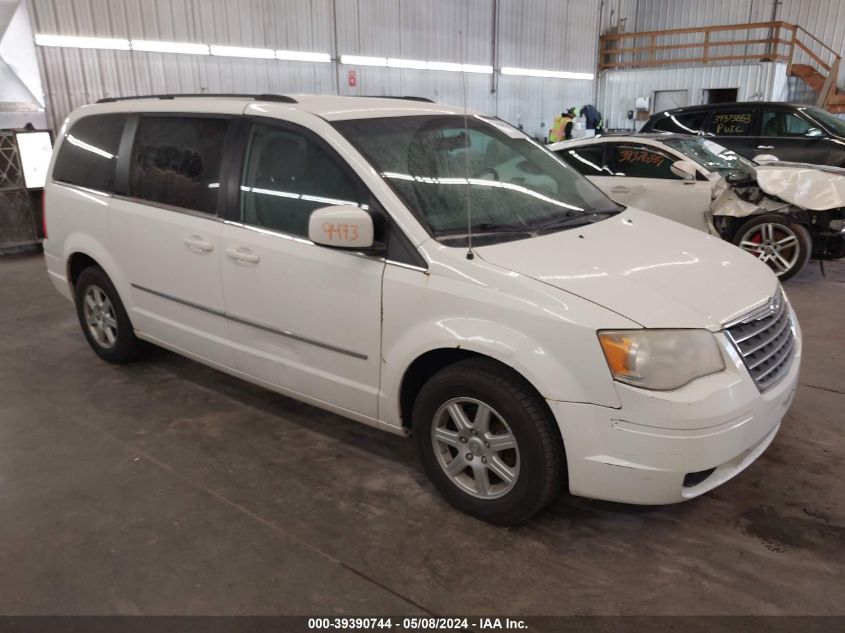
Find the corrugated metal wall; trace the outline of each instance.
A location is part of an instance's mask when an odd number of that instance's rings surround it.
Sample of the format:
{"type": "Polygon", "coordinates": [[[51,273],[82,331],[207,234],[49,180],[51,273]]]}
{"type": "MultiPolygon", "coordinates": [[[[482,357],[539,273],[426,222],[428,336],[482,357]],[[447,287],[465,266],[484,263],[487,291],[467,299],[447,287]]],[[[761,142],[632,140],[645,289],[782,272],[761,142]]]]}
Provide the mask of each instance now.
{"type": "MultiPolygon", "coordinates": [[[[503,0],[500,5],[500,18],[498,31],[499,65],[529,68],[555,68],[576,72],[595,73],[597,64],[600,2],[586,2],[579,0],[503,0]]],[[[587,80],[562,80],[512,76],[500,76],[497,114],[511,123],[524,125],[528,133],[545,136],[553,116],[568,107],[579,107],[594,102],[595,83],[587,80]]]]}
{"type": "MultiPolygon", "coordinates": [[[[178,41],[385,57],[389,57],[595,73],[601,0],[310,0],[30,0],[37,33],[178,41]]],[[[351,67],[342,65],[119,51],[40,48],[40,54],[52,123],[56,127],[71,109],[105,96],[176,92],[315,93],[420,95],[442,102],[462,103],[465,85],[468,106],[495,113],[535,134],[544,134],[555,113],[568,106],[581,106],[593,100],[596,82],[585,80],[562,80],[369,67],[351,67]],[[357,87],[349,87],[346,73],[353,68],[357,71],[357,87]]]]}
{"type": "MultiPolygon", "coordinates": [[[[331,51],[334,30],[330,0],[253,0],[249,2],[224,0],[31,0],[36,33],[194,42],[311,51],[331,51]]],[[[49,111],[55,129],[72,109],[103,97],[158,93],[240,92],[249,93],[286,92],[334,92],[336,79],[333,64],[324,64],[170,54],[43,47],[40,51],[49,111]]]]}
{"type": "Polygon", "coordinates": [[[695,27],[723,24],[735,24],[771,21],[773,17],[773,0],[637,0],[634,24],[628,24],[627,31],[640,31],[695,27]]]}
{"type": "MultiPolygon", "coordinates": [[[[616,128],[629,128],[634,124],[625,118],[626,111],[633,108],[635,96],[654,97],[655,90],[688,90],[690,105],[702,103],[706,88],[737,88],[739,100],[769,99],[802,102],[815,102],[815,94],[802,80],[786,77],[782,64],[761,63],[739,66],[694,66],[653,70],[605,71],[599,78],[599,107],[603,109],[609,126],[616,128]]],[[[623,0],[620,15],[627,18],[626,31],[630,32],[772,21],[778,20],[797,24],[845,57],[845,0],[623,0]]],[[[765,30],[719,34],[723,40],[767,37],[765,30]]],[[[719,49],[719,54],[743,54],[763,52],[759,47],[726,47],[719,49]]],[[[680,35],[660,40],[662,44],[701,41],[701,36],[680,35]]],[[[822,46],[803,36],[803,41],[827,61],[831,55],[822,52],[822,46]]],[[[798,49],[795,62],[809,62],[809,57],[798,49]]],[[[838,85],[845,88],[845,67],[840,70],[838,85]]],[[[679,52],[664,52],[656,58],[678,57],[679,52]]],[[[679,54],[685,56],[703,52],[699,49],[689,49],[679,54]]]]}
{"type": "Polygon", "coordinates": [[[634,109],[634,101],[637,96],[644,96],[653,99],[655,91],[672,90],[688,90],[689,105],[703,103],[705,89],[718,88],[737,88],[739,101],[764,100],[779,100],[786,97],[786,66],[780,63],[757,63],[759,64],[706,66],[620,71],[610,71],[603,73],[599,97],[599,109],[605,113],[607,127],[614,129],[633,129],[635,123],[626,119],[626,111],[634,109]]]}
{"type": "MultiPolygon", "coordinates": [[[[845,57],[845,3],[840,0],[783,0],[778,13],[778,19],[798,24],[833,49],[840,55],[845,57]]],[[[838,86],[845,89],[845,65],[839,69],[838,86]]],[[[819,47],[814,47],[815,52],[819,52],[819,47]]]]}
{"type": "MultiPolygon", "coordinates": [[[[637,2],[632,13],[634,17],[628,24],[628,31],[656,30],[779,20],[799,25],[833,49],[840,55],[845,56],[845,2],[837,0],[628,0],[637,2]]],[[[845,84],[845,66],[840,70],[839,85],[845,84]]],[[[798,62],[808,61],[807,56],[799,51],[798,62]]],[[[810,46],[817,54],[822,52],[821,47],[814,44],[810,46]]],[[[691,41],[679,35],[674,42],[691,41]]],[[[733,39],[723,35],[724,39],[733,39]]]]}

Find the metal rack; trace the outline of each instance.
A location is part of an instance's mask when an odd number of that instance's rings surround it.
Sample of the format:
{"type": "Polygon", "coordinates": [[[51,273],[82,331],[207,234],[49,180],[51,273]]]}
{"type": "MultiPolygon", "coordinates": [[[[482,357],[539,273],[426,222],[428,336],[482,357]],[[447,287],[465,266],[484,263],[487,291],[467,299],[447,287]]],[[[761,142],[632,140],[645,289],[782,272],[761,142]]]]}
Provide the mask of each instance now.
{"type": "Polygon", "coordinates": [[[16,252],[35,246],[40,242],[36,228],[35,213],[31,200],[31,194],[26,188],[15,131],[1,131],[0,136],[0,254],[16,252]]]}

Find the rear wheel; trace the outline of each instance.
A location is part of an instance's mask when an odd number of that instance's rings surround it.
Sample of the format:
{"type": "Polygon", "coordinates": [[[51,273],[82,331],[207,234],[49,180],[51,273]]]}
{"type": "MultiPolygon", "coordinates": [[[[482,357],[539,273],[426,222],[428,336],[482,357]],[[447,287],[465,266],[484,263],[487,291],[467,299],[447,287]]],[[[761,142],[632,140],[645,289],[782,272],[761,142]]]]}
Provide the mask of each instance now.
{"type": "Polygon", "coordinates": [[[131,323],[119,296],[110,279],[102,269],[96,266],[91,266],[80,273],[75,286],[77,314],[85,337],[92,349],[103,359],[109,362],[120,364],[136,359],[147,349],[147,344],[136,337],[131,323]]]}
{"type": "Polygon", "coordinates": [[[416,400],[412,416],[418,452],[427,474],[446,500],[461,511],[492,523],[513,524],[527,519],[544,507],[558,492],[563,478],[565,458],[556,425],[541,397],[517,374],[486,359],[470,359],[455,364],[434,375],[422,388],[416,400]]]}
{"type": "Polygon", "coordinates": [[[733,240],[734,244],[753,255],[768,265],[781,280],[789,279],[802,269],[809,259],[812,248],[811,236],[805,227],[797,223],[792,222],[785,216],[776,213],[752,217],[738,229],[733,240]]]}

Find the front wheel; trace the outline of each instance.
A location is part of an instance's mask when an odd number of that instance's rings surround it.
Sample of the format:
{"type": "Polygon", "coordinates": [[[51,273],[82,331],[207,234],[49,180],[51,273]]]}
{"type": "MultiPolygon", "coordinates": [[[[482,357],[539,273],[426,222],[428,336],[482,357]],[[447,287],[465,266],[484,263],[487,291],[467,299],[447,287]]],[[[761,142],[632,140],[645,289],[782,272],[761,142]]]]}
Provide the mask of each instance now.
{"type": "Polygon", "coordinates": [[[732,242],[768,265],[782,281],[789,279],[802,269],[809,259],[812,248],[811,236],[804,226],[790,221],[788,217],[777,214],[768,214],[753,217],[739,227],[732,242]]]}
{"type": "Polygon", "coordinates": [[[511,371],[485,359],[469,359],[455,364],[434,375],[422,388],[416,400],[412,416],[414,433],[420,458],[429,477],[447,501],[460,510],[483,520],[500,524],[514,524],[527,519],[544,507],[559,491],[565,467],[563,447],[554,421],[541,397],[522,379],[511,371]]]}

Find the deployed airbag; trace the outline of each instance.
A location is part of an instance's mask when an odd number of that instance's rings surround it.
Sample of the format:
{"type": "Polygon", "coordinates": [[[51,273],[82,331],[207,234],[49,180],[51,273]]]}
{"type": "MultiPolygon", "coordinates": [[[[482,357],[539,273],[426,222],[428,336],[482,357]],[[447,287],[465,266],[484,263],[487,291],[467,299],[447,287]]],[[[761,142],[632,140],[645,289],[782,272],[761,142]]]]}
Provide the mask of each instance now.
{"type": "Polygon", "coordinates": [[[795,163],[780,162],[756,166],[757,185],[766,193],[799,207],[814,211],[825,211],[845,206],[845,169],[795,163]]]}

